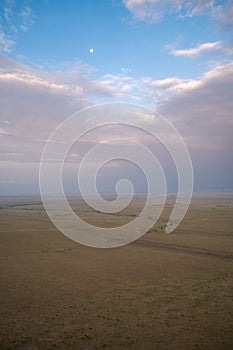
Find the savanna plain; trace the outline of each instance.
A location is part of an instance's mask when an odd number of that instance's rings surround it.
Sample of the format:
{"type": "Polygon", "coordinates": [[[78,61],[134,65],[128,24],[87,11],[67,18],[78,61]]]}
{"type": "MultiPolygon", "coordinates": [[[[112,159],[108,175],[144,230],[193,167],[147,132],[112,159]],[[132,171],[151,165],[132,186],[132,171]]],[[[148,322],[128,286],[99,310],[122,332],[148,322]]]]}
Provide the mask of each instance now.
{"type": "MultiPolygon", "coordinates": [[[[171,234],[165,234],[164,229],[175,200],[173,196],[168,197],[161,217],[151,230],[137,241],[122,247],[107,249],[98,249],[84,246],[72,241],[60,233],[49,220],[39,197],[0,197],[0,272],[1,276],[0,293],[0,349],[26,349],[30,350],[65,349],[91,350],[110,349],[138,349],[143,350],[166,349],[233,349],[233,194],[194,195],[188,211],[180,226],[171,234]]],[[[95,211],[77,198],[71,197],[69,202],[82,219],[97,226],[106,227],[119,226],[134,219],[143,206],[145,200],[137,195],[131,204],[122,212],[115,214],[104,214],[95,211]]]]}

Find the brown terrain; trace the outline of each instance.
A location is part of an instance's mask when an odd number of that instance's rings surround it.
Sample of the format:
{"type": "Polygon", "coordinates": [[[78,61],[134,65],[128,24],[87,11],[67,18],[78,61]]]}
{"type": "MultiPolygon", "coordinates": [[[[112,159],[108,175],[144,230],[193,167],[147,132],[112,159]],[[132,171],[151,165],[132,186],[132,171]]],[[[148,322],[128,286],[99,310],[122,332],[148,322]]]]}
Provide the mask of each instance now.
{"type": "MultiPolygon", "coordinates": [[[[65,349],[85,350],[100,349],[137,349],[144,350],[167,349],[233,349],[233,194],[215,194],[194,196],[188,212],[181,225],[170,235],[163,232],[174,201],[173,197],[168,198],[166,206],[160,219],[153,229],[138,241],[122,247],[111,249],[96,249],[80,245],[63,236],[51,223],[43,208],[40,198],[30,197],[0,197],[0,271],[1,275],[0,298],[0,349],[26,349],[30,350],[65,349]]],[[[137,198],[126,210],[114,215],[95,212],[77,199],[71,197],[70,201],[75,211],[85,220],[98,226],[109,227],[120,225],[133,219],[143,205],[143,199],[137,198]]]]}

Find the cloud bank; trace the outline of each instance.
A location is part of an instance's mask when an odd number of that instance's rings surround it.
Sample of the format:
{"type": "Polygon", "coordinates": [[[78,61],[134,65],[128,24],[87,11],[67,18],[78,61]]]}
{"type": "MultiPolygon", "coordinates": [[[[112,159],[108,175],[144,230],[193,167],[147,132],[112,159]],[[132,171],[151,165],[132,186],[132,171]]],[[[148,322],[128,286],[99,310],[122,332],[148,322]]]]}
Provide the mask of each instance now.
{"type": "MultiPolygon", "coordinates": [[[[38,72],[18,63],[2,54],[0,58],[1,65],[0,74],[0,140],[1,144],[0,153],[0,193],[9,193],[17,190],[23,192],[26,178],[31,187],[38,190],[38,165],[44,145],[50,134],[58,124],[71,114],[81,109],[91,105],[99,99],[104,98],[105,102],[132,102],[148,104],[148,101],[154,101],[156,110],[169,119],[177,128],[186,142],[190,150],[196,173],[196,188],[232,188],[232,170],[233,159],[231,150],[233,145],[232,138],[233,120],[232,116],[233,104],[232,94],[233,78],[233,62],[218,66],[206,73],[198,79],[189,79],[185,80],[177,77],[155,80],[150,77],[135,79],[126,74],[114,75],[106,75],[96,80],[87,75],[79,73],[75,78],[76,83],[68,78],[73,74],[64,77],[54,73],[38,72]]],[[[110,129],[97,132],[96,139],[86,139],[79,148],[72,150],[69,161],[78,164],[85,153],[93,144],[101,142],[108,138],[108,131],[111,136],[114,130],[110,129]]],[[[153,141],[132,131],[130,136],[134,139],[139,139],[146,143],[149,147],[153,148],[153,141]]],[[[119,136],[123,135],[122,130],[118,130],[119,136]]]]}

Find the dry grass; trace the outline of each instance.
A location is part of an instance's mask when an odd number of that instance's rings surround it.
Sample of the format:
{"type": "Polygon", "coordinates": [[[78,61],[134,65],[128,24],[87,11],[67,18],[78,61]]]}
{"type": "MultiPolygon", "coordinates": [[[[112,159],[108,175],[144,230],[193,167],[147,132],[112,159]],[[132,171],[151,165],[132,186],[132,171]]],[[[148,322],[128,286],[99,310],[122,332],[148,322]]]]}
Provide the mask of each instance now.
{"type": "MultiPolygon", "coordinates": [[[[44,212],[39,200],[35,198],[2,198],[0,204],[1,237],[0,241],[1,281],[0,298],[1,306],[0,349],[81,349],[152,349],[233,349],[233,220],[232,216],[233,196],[205,196],[194,197],[192,204],[181,226],[172,235],[167,235],[163,232],[174,198],[170,198],[160,220],[150,232],[138,241],[124,247],[113,249],[93,249],[72,242],[56,230],[44,212]]],[[[126,210],[118,215],[106,215],[95,213],[81,202],[72,199],[73,208],[87,221],[106,227],[122,224],[134,218],[143,203],[138,199],[126,210]]]]}

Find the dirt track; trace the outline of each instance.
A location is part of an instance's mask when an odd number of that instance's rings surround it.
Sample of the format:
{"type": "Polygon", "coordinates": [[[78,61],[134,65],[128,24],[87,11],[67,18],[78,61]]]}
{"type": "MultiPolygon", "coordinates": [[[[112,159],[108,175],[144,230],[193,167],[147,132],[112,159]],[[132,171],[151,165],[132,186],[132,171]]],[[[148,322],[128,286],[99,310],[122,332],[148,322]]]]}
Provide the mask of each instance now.
{"type": "Polygon", "coordinates": [[[212,257],[218,258],[220,259],[233,260],[233,254],[231,254],[224,252],[219,251],[215,251],[208,249],[189,247],[190,246],[177,245],[168,243],[164,243],[158,242],[144,238],[133,243],[133,245],[135,245],[139,247],[142,247],[156,250],[160,250],[162,251],[182,253],[201,256],[212,257]]]}

